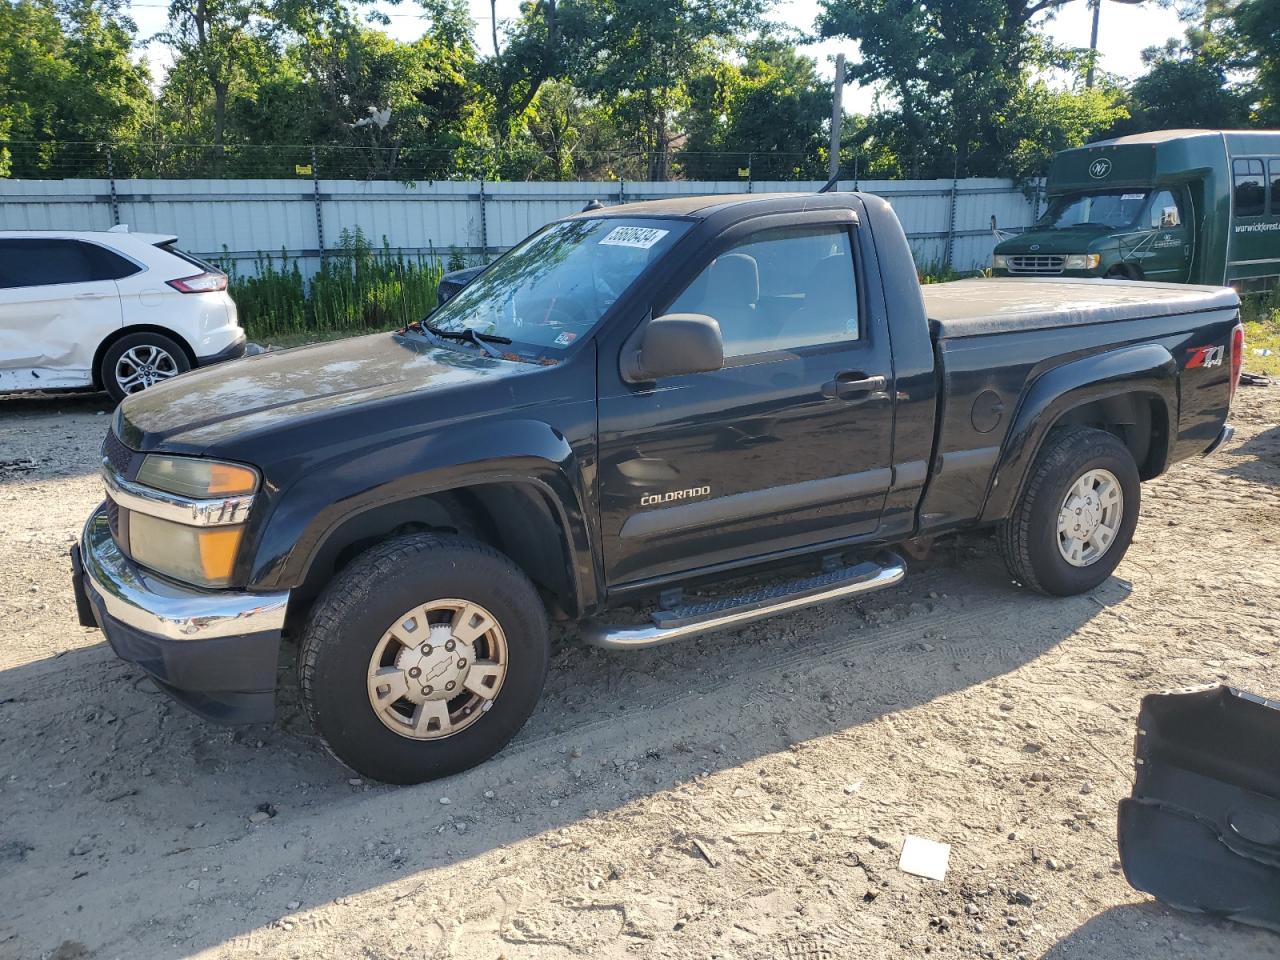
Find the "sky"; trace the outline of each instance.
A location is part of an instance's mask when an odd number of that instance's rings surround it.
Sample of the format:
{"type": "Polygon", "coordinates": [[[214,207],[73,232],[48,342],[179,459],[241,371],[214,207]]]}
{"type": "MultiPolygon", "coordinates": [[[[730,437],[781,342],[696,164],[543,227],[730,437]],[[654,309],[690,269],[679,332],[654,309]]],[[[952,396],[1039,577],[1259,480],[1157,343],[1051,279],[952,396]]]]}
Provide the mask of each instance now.
{"type": "MultiPolygon", "coordinates": [[[[1161,45],[1169,38],[1182,36],[1182,26],[1173,10],[1148,3],[1141,6],[1102,0],[1099,42],[1101,69],[1131,80],[1144,71],[1140,53],[1149,46],[1161,45]]],[[[1076,0],[1064,7],[1048,25],[1047,34],[1061,45],[1083,48],[1088,47],[1092,13],[1084,0],[1076,0]]],[[[382,1],[374,5],[391,19],[387,31],[398,39],[411,40],[422,34],[422,21],[411,0],[394,7],[382,1]]],[[[774,21],[806,30],[811,28],[819,9],[818,0],[780,0],[770,15],[774,21]]],[[[158,0],[137,0],[129,5],[142,39],[153,36],[165,28],[167,4],[158,0]]],[[[817,60],[820,73],[828,78],[834,75],[834,56],[842,51],[851,57],[856,51],[848,41],[830,40],[802,48],[817,60]]],[[[479,50],[486,54],[492,51],[489,0],[470,0],[479,50]]],[[[872,106],[873,91],[867,88],[848,87],[843,95],[846,112],[867,112],[872,106]]],[[[152,43],[146,51],[154,72],[161,73],[173,59],[159,43],[152,43]]],[[[516,17],[520,0],[497,0],[498,22],[516,17]]]]}

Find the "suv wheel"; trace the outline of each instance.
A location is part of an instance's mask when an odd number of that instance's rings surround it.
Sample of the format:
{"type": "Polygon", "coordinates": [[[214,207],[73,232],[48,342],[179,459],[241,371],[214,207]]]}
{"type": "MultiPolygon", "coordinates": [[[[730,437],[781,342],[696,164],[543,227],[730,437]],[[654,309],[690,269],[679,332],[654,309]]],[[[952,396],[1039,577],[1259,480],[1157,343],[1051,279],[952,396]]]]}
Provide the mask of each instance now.
{"type": "Polygon", "coordinates": [[[1116,436],[1098,429],[1078,427],[1053,432],[1033,464],[1028,481],[1010,516],[1000,526],[998,538],[1007,567],[1014,578],[1024,585],[1045,594],[1064,596],[1087,592],[1105,581],[1119,564],[1131,541],[1140,510],[1140,480],[1135,462],[1127,447],[1116,436]]]}
{"type": "Polygon", "coordinates": [[[526,722],[540,696],[549,660],[549,640],[543,603],[532,584],[510,559],[482,544],[456,536],[417,534],[386,542],[359,556],[330,584],[314,606],[303,638],[299,660],[303,701],[314,726],[331,755],[364,776],[391,783],[416,783],[456,773],[481,763],[504,747],[526,722]]]}
{"type": "Polygon", "coordinates": [[[172,339],[159,333],[142,332],[126,335],[110,346],[103,354],[98,373],[103,387],[117,403],[126,397],[191,369],[191,364],[184,349],[172,339]]]}

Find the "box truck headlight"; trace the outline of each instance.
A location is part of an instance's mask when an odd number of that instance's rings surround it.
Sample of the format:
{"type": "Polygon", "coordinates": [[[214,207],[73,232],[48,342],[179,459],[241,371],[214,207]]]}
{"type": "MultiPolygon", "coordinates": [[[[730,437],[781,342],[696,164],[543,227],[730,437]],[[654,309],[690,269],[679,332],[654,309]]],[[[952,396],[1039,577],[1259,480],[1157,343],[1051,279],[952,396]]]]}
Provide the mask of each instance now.
{"type": "Polygon", "coordinates": [[[1067,256],[1064,265],[1065,269],[1074,270],[1088,270],[1095,269],[1100,263],[1100,254],[1078,254],[1067,256]]]}
{"type": "Polygon", "coordinates": [[[994,253],[992,261],[992,269],[1007,269],[1007,255],[995,254],[994,253]]]}

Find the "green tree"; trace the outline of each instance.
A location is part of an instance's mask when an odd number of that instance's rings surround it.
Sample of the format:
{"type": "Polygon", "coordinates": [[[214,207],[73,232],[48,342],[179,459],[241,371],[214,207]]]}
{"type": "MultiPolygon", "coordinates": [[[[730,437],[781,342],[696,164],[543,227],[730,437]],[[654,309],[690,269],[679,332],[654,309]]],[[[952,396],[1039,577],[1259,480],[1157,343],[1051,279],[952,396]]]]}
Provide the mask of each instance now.
{"type": "Polygon", "coordinates": [[[212,98],[211,137],[215,148],[224,146],[227,113],[233,85],[244,81],[253,68],[271,56],[268,28],[267,10],[262,0],[171,0],[169,7],[169,29],[160,37],[174,50],[190,85],[202,78],[212,98]]]}
{"type": "Polygon", "coordinates": [[[614,98],[619,116],[629,125],[637,142],[650,155],[650,179],[667,179],[674,119],[687,101],[685,81],[718,56],[723,56],[738,38],[759,26],[764,0],[574,0],[560,4],[560,17],[571,78],[588,93],[614,98]]]}
{"type": "Polygon", "coordinates": [[[105,146],[115,140],[137,136],[152,111],[147,66],[131,60],[135,26],[113,4],[84,0],[57,3],[52,0],[0,1],[0,139],[27,142],[32,145],[0,147],[0,175],[35,176],[52,171],[64,175],[102,173],[105,146]]]}
{"type": "Polygon", "coordinates": [[[1068,0],[826,0],[817,25],[823,37],[843,36],[859,41],[859,57],[849,66],[848,78],[872,85],[884,95],[885,106],[873,114],[859,134],[898,156],[898,175],[940,177],[956,174],[1028,176],[1042,171],[1025,167],[1029,133],[1064,146],[1107,129],[1120,113],[1119,92],[1105,83],[1092,92],[1075,87],[1055,94],[1036,78],[1054,69],[1079,79],[1087,67],[1088,55],[1056,48],[1030,30],[1032,18],[1063,6],[1068,0]],[[1049,117],[1028,112],[1052,108],[1049,117]]]}
{"type": "Polygon", "coordinates": [[[687,82],[687,104],[682,119],[688,138],[679,163],[685,174],[708,179],[735,179],[750,165],[755,179],[790,179],[796,176],[821,176],[825,168],[823,127],[829,113],[830,86],[818,77],[814,60],[799,53],[790,41],[763,35],[745,47],[741,64],[718,58],[687,82]]]}
{"type": "Polygon", "coordinates": [[[1280,127],[1280,0],[1243,0],[1230,13],[1235,35],[1240,43],[1243,63],[1250,70],[1256,84],[1253,89],[1256,106],[1256,121],[1263,126],[1280,127]]]}

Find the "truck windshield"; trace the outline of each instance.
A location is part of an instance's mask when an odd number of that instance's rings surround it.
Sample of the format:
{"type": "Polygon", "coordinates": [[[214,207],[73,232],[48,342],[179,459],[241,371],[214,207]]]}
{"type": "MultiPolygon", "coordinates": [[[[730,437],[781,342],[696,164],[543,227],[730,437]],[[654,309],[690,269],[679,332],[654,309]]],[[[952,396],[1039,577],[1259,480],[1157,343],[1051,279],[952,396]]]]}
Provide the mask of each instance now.
{"type": "Polygon", "coordinates": [[[1148,194],[1145,190],[1112,190],[1069,195],[1055,198],[1037,225],[1042,227],[1065,228],[1080,226],[1099,226],[1111,228],[1123,228],[1131,225],[1137,220],[1148,194]]]}
{"type": "Polygon", "coordinates": [[[690,222],[672,219],[607,217],[574,219],[552,224],[515,247],[431,315],[426,322],[429,329],[451,333],[474,331],[477,336],[512,341],[506,349],[527,355],[558,354],[589,333],[612,304],[619,299],[647,266],[663,255],[688,228],[690,222]]]}

